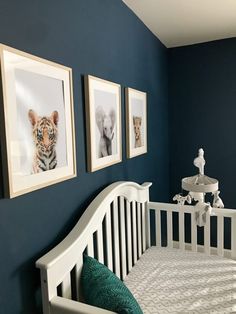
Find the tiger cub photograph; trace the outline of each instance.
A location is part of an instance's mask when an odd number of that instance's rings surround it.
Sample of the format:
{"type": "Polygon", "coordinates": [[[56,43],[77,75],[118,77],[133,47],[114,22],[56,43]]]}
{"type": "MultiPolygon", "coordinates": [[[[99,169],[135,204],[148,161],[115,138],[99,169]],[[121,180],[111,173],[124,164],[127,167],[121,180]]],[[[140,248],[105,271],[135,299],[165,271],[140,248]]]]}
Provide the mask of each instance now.
{"type": "Polygon", "coordinates": [[[53,111],[50,116],[44,116],[42,117],[38,116],[36,112],[31,109],[28,111],[28,115],[32,128],[32,133],[34,145],[34,152],[32,164],[32,173],[37,173],[49,170],[55,169],[57,166],[57,158],[56,147],[58,135],[58,126],[59,116],[58,111],[53,111]]]}

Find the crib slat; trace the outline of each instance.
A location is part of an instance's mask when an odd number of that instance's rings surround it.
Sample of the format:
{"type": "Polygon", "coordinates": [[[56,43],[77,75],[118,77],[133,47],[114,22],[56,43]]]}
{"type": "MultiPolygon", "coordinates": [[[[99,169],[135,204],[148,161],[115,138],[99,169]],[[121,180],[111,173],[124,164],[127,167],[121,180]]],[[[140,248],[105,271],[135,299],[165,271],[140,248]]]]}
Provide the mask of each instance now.
{"type": "Polygon", "coordinates": [[[61,284],[62,292],[62,297],[69,299],[71,299],[71,280],[70,273],[68,273],[64,279],[61,284]]]}
{"type": "Polygon", "coordinates": [[[141,248],[142,243],[141,238],[141,212],[140,203],[137,203],[137,224],[138,240],[138,258],[140,258],[142,251],[142,246],[141,248]]]}
{"type": "Polygon", "coordinates": [[[191,213],[191,244],[192,250],[193,252],[197,252],[197,227],[195,217],[195,213],[193,213],[195,212],[191,213]]]}
{"type": "Polygon", "coordinates": [[[80,288],[80,280],[79,280],[80,278],[83,265],[83,258],[82,254],[81,254],[76,264],[75,268],[76,284],[76,296],[78,301],[81,300],[82,294],[82,292],[80,288]]]}
{"type": "Polygon", "coordinates": [[[115,253],[114,262],[115,263],[114,267],[115,272],[118,278],[120,278],[120,254],[119,235],[119,228],[118,209],[118,201],[116,198],[113,202],[113,225],[114,243],[114,255],[115,253]]]}
{"type": "Polygon", "coordinates": [[[210,215],[208,211],[206,214],[206,223],[204,227],[204,249],[205,253],[209,255],[210,253],[210,215]]]}
{"type": "Polygon", "coordinates": [[[156,210],[155,212],[155,216],[156,232],[156,245],[157,247],[161,247],[161,212],[160,210],[156,210]]]}
{"type": "Polygon", "coordinates": [[[121,242],[121,256],[122,274],[122,279],[123,281],[127,274],[127,267],[126,260],[127,262],[126,255],[126,239],[125,220],[125,212],[124,201],[124,197],[120,197],[120,226],[121,238],[120,236],[121,242]]]}
{"type": "Polygon", "coordinates": [[[142,223],[142,251],[143,253],[146,249],[146,214],[145,216],[146,209],[145,211],[146,207],[146,204],[142,203],[141,206],[142,223]]]}
{"type": "Polygon", "coordinates": [[[87,250],[88,255],[92,257],[94,257],[94,248],[93,239],[93,235],[91,236],[90,237],[88,241],[87,250]]]}
{"type": "Polygon", "coordinates": [[[218,216],[217,219],[217,253],[219,256],[223,256],[224,254],[224,223],[224,217],[222,216],[218,216]]]}
{"type": "Polygon", "coordinates": [[[167,213],[167,245],[169,248],[173,248],[173,234],[172,236],[173,231],[172,218],[172,213],[173,212],[169,211],[167,213]]]}
{"type": "Polygon", "coordinates": [[[183,250],[185,249],[185,232],[184,217],[184,213],[185,212],[181,211],[179,213],[179,248],[183,250]]]}
{"type": "Polygon", "coordinates": [[[112,251],[112,243],[111,226],[111,217],[110,208],[109,208],[105,216],[106,230],[106,236],[107,260],[107,265],[110,270],[113,271],[112,251]]]}
{"type": "Polygon", "coordinates": [[[97,246],[98,256],[98,260],[100,263],[104,263],[104,259],[103,242],[103,236],[102,225],[100,225],[97,231],[97,246]]]}
{"type": "Polygon", "coordinates": [[[236,260],[236,218],[235,216],[231,218],[231,258],[236,260]]]}
{"type": "Polygon", "coordinates": [[[151,245],[151,240],[150,225],[150,210],[147,206],[146,209],[146,245],[148,249],[151,245]]]}
{"type": "Polygon", "coordinates": [[[126,201],[126,212],[127,230],[127,244],[128,262],[128,271],[130,271],[132,267],[132,251],[131,228],[131,209],[130,202],[126,201]]]}
{"type": "Polygon", "coordinates": [[[132,225],[133,241],[133,253],[134,265],[137,261],[137,228],[136,211],[136,205],[135,201],[132,201],[132,225]]]}

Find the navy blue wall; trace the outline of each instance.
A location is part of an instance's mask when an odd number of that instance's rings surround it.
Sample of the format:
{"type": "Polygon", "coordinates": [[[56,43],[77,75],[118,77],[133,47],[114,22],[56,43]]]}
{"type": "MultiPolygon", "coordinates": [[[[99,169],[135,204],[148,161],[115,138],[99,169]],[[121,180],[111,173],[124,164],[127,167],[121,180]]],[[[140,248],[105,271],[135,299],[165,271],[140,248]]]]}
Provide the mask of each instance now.
{"type": "MultiPolygon", "coordinates": [[[[0,314],[29,314],[40,313],[40,292],[39,271],[35,269],[34,262],[63,238],[74,225],[90,201],[103,187],[116,180],[153,181],[151,195],[153,199],[165,201],[169,199],[168,146],[168,105],[167,50],[122,2],[117,0],[15,0],[0,0],[0,42],[47,59],[72,67],[74,83],[74,97],[78,177],[74,179],[10,200],[4,199],[1,191],[0,208],[0,247],[1,251],[0,266],[0,314]],[[125,158],[125,132],[123,128],[123,162],[92,174],[86,172],[86,153],[83,79],[83,74],[90,74],[119,83],[123,86],[128,86],[148,92],[148,154],[129,160],[125,158]]],[[[122,99],[123,125],[125,125],[124,106],[124,89],[122,89],[122,99]]]]}
{"type": "MultiPolygon", "coordinates": [[[[170,138],[170,195],[181,192],[181,178],[185,176],[190,176],[196,174],[197,169],[193,166],[192,160],[197,156],[198,148],[203,147],[205,151],[205,157],[207,161],[205,169],[206,174],[212,177],[218,178],[220,185],[221,195],[225,203],[225,206],[229,208],[235,208],[236,141],[235,143],[236,125],[236,85],[235,81],[236,69],[236,38],[177,48],[169,49],[169,86],[170,138]]],[[[230,225],[227,223],[226,234],[226,246],[229,247],[230,243],[230,225]]]]}

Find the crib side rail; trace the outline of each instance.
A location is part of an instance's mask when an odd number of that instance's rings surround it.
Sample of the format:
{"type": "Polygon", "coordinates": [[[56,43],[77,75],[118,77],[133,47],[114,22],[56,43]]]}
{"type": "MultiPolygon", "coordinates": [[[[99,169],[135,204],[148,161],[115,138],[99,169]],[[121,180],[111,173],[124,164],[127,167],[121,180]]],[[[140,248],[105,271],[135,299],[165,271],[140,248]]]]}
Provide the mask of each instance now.
{"type": "MultiPolygon", "coordinates": [[[[197,228],[195,220],[195,215],[194,206],[190,205],[181,205],[168,203],[150,202],[147,205],[148,212],[147,213],[149,222],[150,220],[150,211],[154,209],[155,215],[155,234],[156,246],[162,247],[162,231],[163,225],[162,212],[166,212],[166,229],[167,247],[171,248],[175,246],[176,242],[173,241],[173,214],[174,212],[178,213],[178,222],[179,236],[178,247],[181,249],[190,249],[193,251],[201,251],[202,247],[198,245],[197,232],[197,228]],[[185,243],[185,214],[191,214],[191,243],[185,243]]],[[[220,256],[225,256],[233,258],[231,259],[236,259],[236,210],[230,209],[213,208],[211,214],[207,213],[206,216],[206,223],[204,227],[204,245],[203,249],[205,253],[210,254],[214,253],[220,256]],[[228,253],[224,248],[224,229],[225,225],[224,218],[229,218],[231,221],[231,247],[228,253]],[[217,247],[211,247],[211,216],[217,216],[217,247]]],[[[149,226],[148,245],[150,247],[150,228],[149,226]]]]}
{"type": "Polygon", "coordinates": [[[116,313],[110,311],[99,308],[82,303],[61,297],[55,296],[51,301],[51,313],[54,314],[111,314],[115,314],[116,313]]]}

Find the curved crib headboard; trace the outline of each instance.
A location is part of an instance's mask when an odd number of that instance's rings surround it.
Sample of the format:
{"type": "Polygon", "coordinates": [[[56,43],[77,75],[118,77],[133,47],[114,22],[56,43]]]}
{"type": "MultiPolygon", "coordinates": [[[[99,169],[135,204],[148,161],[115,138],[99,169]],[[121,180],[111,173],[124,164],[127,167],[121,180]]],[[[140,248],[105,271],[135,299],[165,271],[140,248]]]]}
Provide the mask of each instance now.
{"type": "Polygon", "coordinates": [[[133,182],[117,182],[110,185],[106,188],[96,197],[85,211],[76,225],[63,241],[48,253],[37,261],[36,266],[41,270],[41,282],[44,314],[52,313],[50,310],[50,304],[53,298],[57,296],[78,301],[81,300],[81,293],[79,284],[81,271],[83,263],[83,254],[86,249],[88,255],[96,257],[101,263],[106,264],[119,278],[124,279],[127,274],[142,254],[150,244],[149,234],[147,220],[147,202],[149,202],[149,188],[152,183],[145,183],[141,185],[133,182]]]}

